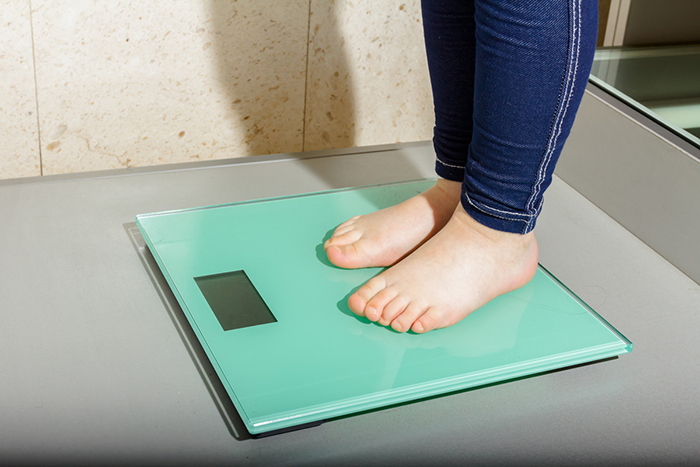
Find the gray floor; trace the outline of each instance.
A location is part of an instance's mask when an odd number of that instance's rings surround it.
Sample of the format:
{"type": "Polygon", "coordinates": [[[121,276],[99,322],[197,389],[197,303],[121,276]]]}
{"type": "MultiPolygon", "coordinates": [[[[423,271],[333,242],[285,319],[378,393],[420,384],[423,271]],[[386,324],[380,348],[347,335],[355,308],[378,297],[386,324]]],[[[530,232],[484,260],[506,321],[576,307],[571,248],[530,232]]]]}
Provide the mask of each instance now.
{"type": "Polygon", "coordinates": [[[430,144],[388,146],[367,152],[308,153],[302,157],[273,157],[172,167],[0,183],[0,464],[87,462],[264,465],[496,464],[500,465],[691,464],[700,459],[700,352],[696,334],[700,326],[700,287],[558,178],[552,184],[537,228],[542,264],[635,343],[633,352],[613,360],[331,421],[315,428],[257,440],[248,438],[198,349],[161,279],[151,271],[152,263],[133,224],[135,214],[433,176],[430,144]]]}

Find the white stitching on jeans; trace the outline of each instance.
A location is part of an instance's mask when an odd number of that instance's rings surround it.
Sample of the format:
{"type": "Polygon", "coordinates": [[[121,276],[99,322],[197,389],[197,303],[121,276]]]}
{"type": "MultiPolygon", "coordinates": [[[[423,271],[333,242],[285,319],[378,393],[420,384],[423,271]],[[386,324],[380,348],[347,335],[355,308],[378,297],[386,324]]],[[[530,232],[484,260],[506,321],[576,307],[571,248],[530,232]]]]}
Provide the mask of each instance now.
{"type": "MultiPolygon", "coordinates": [[[[567,85],[571,79],[571,86],[565,86],[565,96],[555,119],[554,130],[550,139],[544,159],[539,169],[535,187],[526,205],[526,209],[531,209],[534,201],[540,191],[541,185],[546,176],[546,170],[557,146],[558,139],[561,133],[562,125],[574,92],[580,47],[581,23],[581,0],[579,0],[577,6],[574,10],[575,19],[574,24],[573,38],[574,43],[572,47],[570,60],[568,63],[570,67],[566,77],[567,85]]],[[[527,229],[537,216],[532,216],[528,222],[527,229]]]]}
{"type": "Polygon", "coordinates": [[[448,164],[442,161],[438,158],[436,158],[436,161],[445,166],[453,168],[463,169],[466,167],[464,166],[460,166],[448,164]]]}
{"type": "Polygon", "coordinates": [[[530,220],[520,219],[512,219],[496,215],[497,214],[490,213],[481,208],[473,203],[465,193],[465,195],[470,205],[472,206],[479,211],[490,216],[505,220],[511,222],[523,222],[527,225],[529,221],[530,220]]]}
{"type": "MultiPolygon", "coordinates": [[[[564,91],[564,96],[560,105],[555,121],[553,131],[547,146],[547,151],[538,171],[537,179],[531,196],[526,206],[528,210],[532,208],[532,204],[536,198],[540,191],[541,185],[546,175],[546,169],[557,146],[558,138],[561,133],[561,128],[573,93],[573,89],[576,77],[575,73],[578,63],[577,48],[580,42],[577,38],[580,33],[580,25],[577,29],[576,20],[574,20],[574,28],[572,32],[573,38],[573,42],[568,63],[569,67],[567,74],[564,91]],[[571,86],[568,85],[571,79],[571,86]]],[[[577,19],[580,23],[580,14],[577,19]]],[[[577,13],[574,8],[574,15],[577,13]]]]}
{"type": "MultiPolygon", "coordinates": [[[[565,95],[563,108],[560,108],[560,112],[558,118],[558,123],[555,119],[555,130],[556,134],[553,134],[553,141],[551,138],[549,145],[554,144],[547,152],[539,173],[535,188],[528,204],[531,209],[532,204],[540,191],[541,185],[545,178],[546,174],[546,170],[556,149],[564,119],[573,96],[574,91],[580,46],[581,24],[581,0],[579,0],[577,6],[574,10],[575,19],[574,20],[574,31],[572,31],[574,44],[571,52],[572,56],[569,63],[570,69],[567,78],[567,82],[571,76],[571,85],[565,88],[565,95]]],[[[531,222],[537,217],[533,217],[526,228],[529,228],[531,222]]]]}
{"type": "Polygon", "coordinates": [[[503,219],[512,221],[516,221],[529,222],[529,217],[533,216],[531,214],[512,212],[501,210],[486,206],[481,207],[476,205],[471,199],[466,191],[464,194],[466,198],[470,205],[484,213],[503,219]],[[518,219],[513,219],[499,216],[488,211],[492,210],[503,214],[515,216],[525,216],[528,220],[518,219]]]}

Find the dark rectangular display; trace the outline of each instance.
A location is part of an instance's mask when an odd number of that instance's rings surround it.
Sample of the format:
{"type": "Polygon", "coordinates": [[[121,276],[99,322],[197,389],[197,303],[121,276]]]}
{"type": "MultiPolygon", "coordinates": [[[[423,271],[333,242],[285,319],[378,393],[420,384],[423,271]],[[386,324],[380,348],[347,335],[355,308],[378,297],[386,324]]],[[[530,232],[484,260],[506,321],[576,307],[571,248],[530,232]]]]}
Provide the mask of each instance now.
{"type": "Polygon", "coordinates": [[[244,271],[240,270],[219,274],[196,277],[195,280],[199,288],[222,327],[224,331],[276,322],[276,319],[244,271]]]}

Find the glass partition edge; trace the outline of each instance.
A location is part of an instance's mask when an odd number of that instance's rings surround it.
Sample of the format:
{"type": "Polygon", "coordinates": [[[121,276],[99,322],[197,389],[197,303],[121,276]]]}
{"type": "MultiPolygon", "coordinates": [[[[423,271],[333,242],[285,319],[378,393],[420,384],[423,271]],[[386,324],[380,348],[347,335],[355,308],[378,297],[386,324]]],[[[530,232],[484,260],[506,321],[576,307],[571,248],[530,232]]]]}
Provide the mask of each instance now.
{"type": "Polygon", "coordinates": [[[682,128],[672,123],[644,105],[633,99],[613,86],[601,79],[593,75],[590,75],[589,82],[599,88],[641,113],[650,119],[666,128],[673,133],[700,148],[700,139],[682,128]]]}

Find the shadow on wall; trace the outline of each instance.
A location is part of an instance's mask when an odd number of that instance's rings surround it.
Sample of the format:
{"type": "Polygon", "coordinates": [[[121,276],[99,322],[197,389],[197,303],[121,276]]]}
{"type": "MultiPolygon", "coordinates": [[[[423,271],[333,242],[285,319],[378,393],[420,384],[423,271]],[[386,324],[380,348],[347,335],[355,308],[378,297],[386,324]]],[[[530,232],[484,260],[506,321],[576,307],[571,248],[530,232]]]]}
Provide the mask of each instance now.
{"type": "MultiPolygon", "coordinates": [[[[336,2],[319,1],[310,8],[308,2],[295,1],[285,2],[250,0],[235,2],[219,0],[209,0],[214,34],[213,46],[217,48],[218,72],[228,101],[229,121],[236,122],[233,129],[243,135],[240,144],[246,147],[245,155],[259,155],[308,150],[350,147],[355,145],[354,101],[352,95],[352,79],[341,33],[336,26],[336,2]],[[309,30],[300,35],[299,7],[301,2],[305,11],[313,11],[308,22],[309,30]]],[[[308,24],[303,20],[304,30],[308,24]]]]}
{"type": "Polygon", "coordinates": [[[309,21],[309,40],[306,103],[304,150],[356,147],[355,97],[353,93],[353,79],[349,53],[340,22],[342,17],[339,3],[322,0],[310,0],[312,5],[309,21]]]}

